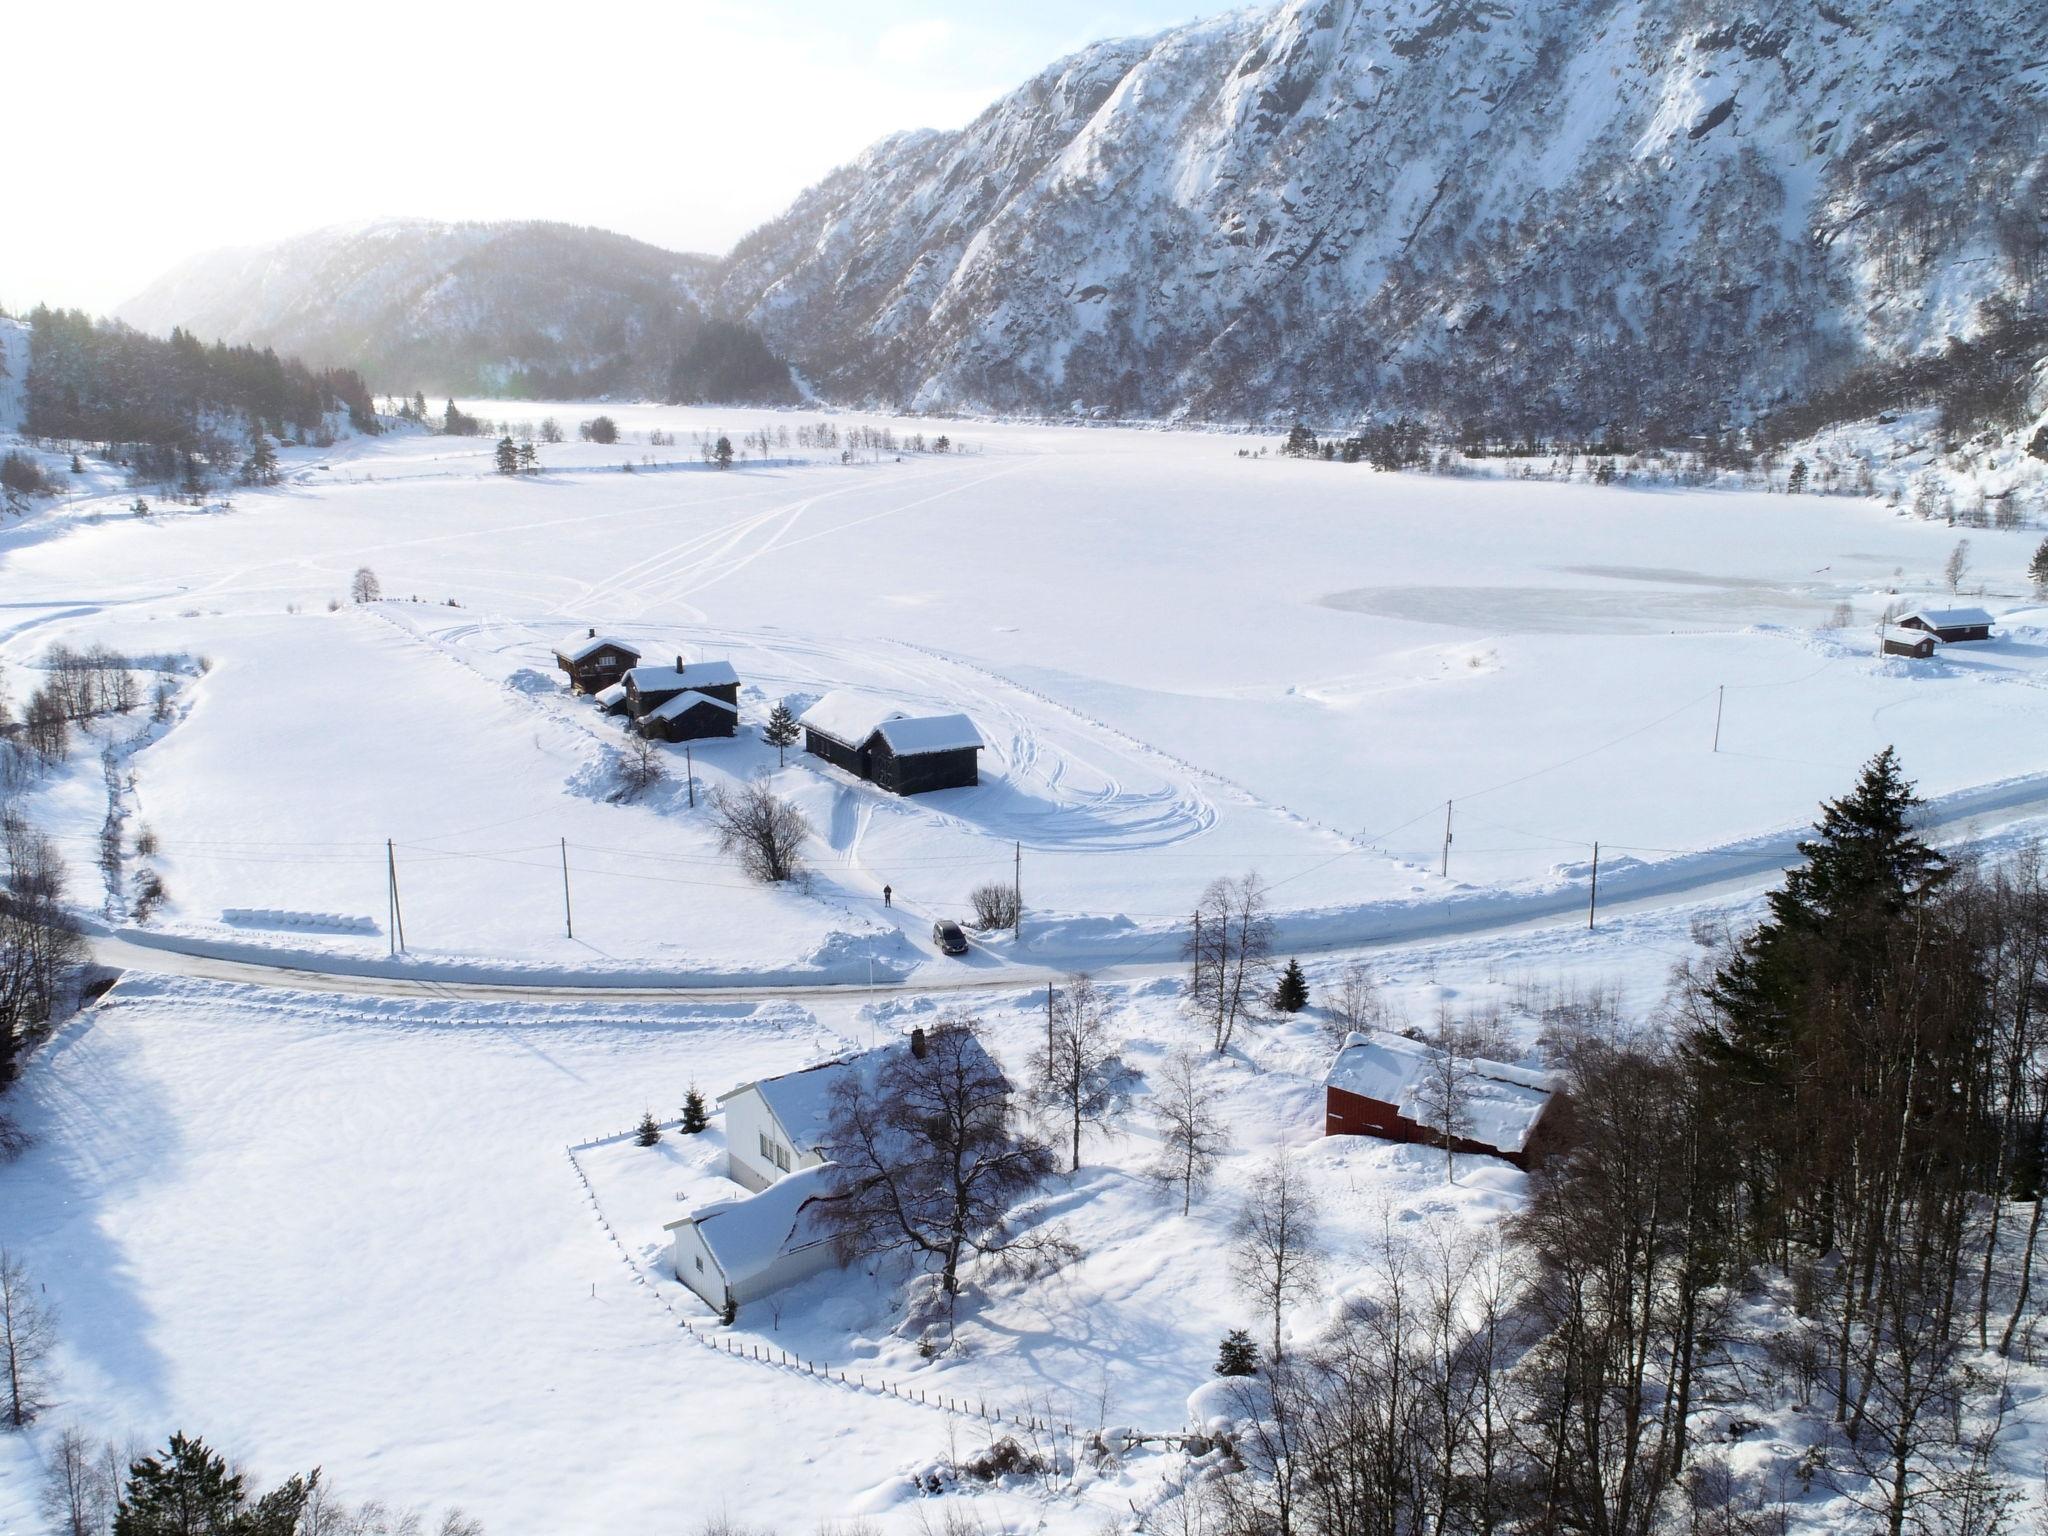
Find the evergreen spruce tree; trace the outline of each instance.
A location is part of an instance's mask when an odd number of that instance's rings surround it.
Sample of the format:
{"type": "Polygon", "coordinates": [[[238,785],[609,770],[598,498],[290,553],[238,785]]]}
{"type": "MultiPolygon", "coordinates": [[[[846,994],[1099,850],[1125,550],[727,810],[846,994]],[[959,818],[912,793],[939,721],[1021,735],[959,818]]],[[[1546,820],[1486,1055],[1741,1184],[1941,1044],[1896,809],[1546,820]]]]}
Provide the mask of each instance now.
{"type": "Polygon", "coordinates": [[[1788,494],[1801,494],[1806,490],[1809,476],[1808,466],[1804,458],[1796,458],[1788,474],[1786,489],[1788,494]]]}
{"type": "Polygon", "coordinates": [[[319,1472],[295,1477],[251,1502],[243,1476],[230,1470],[223,1458],[197,1439],[173,1433],[165,1452],[131,1462],[112,1526],[113,1536],[295,1536],[301,1529],[307,1505],[319,1481],[319,1472]]]}
{"type": "Polygon", "coordinates": [[[722,435],[717,438],[713,454],[714,463],[721,469],[728,469],[733,465],[734,451],[731,441],[727,436],[722,435]]]}
{"type": "Polygon", "coordinates": [[[778,767],[786,763],[786,748],[797,741],[801,730],[797,721],[785,702],[778,701],[773,708],[769,720],[763,730],[763,739],[778,747],[778,767]]]}
{"type": "Polygon", "coordinates": [[[1246,1330],[1234,1329],[1229,1331],[1221,1342],[1218,1359],[1214,1368],[1215,1374],[1226,1377],[1244,1377],[1256,1374],[1258,1367],[1257,1347],[1246,1330]]]}
{"type": "Polygon", "coordinates": [[[517,475],[520,466],[517,447],[509,436],[501,437],[496,448],[496,471],[502,475],[517,475]]]}
{"type": "Polygon", "coordinates": [[[699,1134],[708,1128],[708,1113],[703,1097],[693,1083],[687,1091],[681,1118],[681,1131],[689,1136],[699,1134]]]}
{"type": "Polygon", "coordinates": [[[1297,1013],[1307,1005],[1309,997],[1306,979],[1297,959],[1290,958],[1277,984],[1273,998],[1274,1006],[1284,1012],[1297,1013]]]}
{"type": "Polygon", "coordinates": [[[2036,551],[2028,568],[2028,575],[2035,587],[2037,595],[2048,596],[2048,538],[2044,538],[2036,551]]]}
{"type": "Polygon", "coordinates": [[[531,473],[539,471],[537,449],[531,440],[520,442],[517,452],[517,468],[522,473],[531,473]]]}
{"type": "Polygon", "coordinates": [[[652,1147],[661,1141],[661,1130],[650,1109],[644,1112],[637,1128],[635,1142],[642,1147],[652,1147]]]}

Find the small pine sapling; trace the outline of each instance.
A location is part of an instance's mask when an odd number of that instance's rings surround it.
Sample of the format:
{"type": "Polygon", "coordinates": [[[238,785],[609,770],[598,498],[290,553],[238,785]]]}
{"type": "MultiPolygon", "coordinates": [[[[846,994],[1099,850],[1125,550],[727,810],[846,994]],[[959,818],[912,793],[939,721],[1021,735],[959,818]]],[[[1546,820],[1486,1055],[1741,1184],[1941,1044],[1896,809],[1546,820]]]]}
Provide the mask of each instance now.
{"type": "Polygon", "coordinates": [[[1215,1375],[1225,1377],[1242,1377],[1255,1375],[1259,1366],[1257,1348],[1246,1329],[1231,1329],[1220,1343],[1218,1358],[1214,1368],[1215,1375]]]}
{"type": "Polygon", "coordinates": [[[693,1085],[688,1089],[682,1110],[680,1130],[686,1135],[698,1135],[708,1128],[708,1112],[700,1091],[693,1085]]]}
{"type": "Polygon", "coordinates": [[[1274,992],[1273,1001],[1275,1007],[1281,1011],[1298,1014],[1307,1004],[1309,997],[1306,979],[1297,959],[1290,959],[1281,976],[1274,992]]]}
{"type": "Polygon", "coordinates": [[[798,723],[786,702],[778,701],[773,708],[769,719],[763,729],[763,739],[778,748],[778,767],[784,766],[786,761],[786,749],[797,741],[800,731],[798,723]]]}
{"type": "Polygon", "coordinates": [[[2048,597],[2048,538],[2044,538],[2036,551],[2028,568],[2028,575],[2035,588],[2037,595],[2048,597]]]}
{"type": "Polygon", "coordinates": [[[661,1129],[650,1109],[643,1112],[635,1137],[636,1144],[645,1147],[652,1147],[661,1141],[661,1129]]]}

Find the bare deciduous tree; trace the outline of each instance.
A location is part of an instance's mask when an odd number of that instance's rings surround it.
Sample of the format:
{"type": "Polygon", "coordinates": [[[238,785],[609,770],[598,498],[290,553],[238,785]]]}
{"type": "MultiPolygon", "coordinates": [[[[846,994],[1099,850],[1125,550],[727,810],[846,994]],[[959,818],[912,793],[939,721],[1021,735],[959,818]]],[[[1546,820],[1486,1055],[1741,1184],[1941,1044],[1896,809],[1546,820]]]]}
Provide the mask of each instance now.
{"type": "Polygon", "coordinates": [[[712,792],[709,800],[722,851],[735,854],[746,873],[765,884],[794,880],[803,872],[802,848],[812,829],[800,810],[792,803],[774,794],[764,782],[754,782],[734,792],[721,787],[712,792]]]}
{"type": "Polygon", "coordinates": [[[9,1251],[0,1248],[0,1418],[17,1430],[31,1423],[45,1403],[48,1388],[47,1361],[55,1343],[55,1310],[43,1302],[22,1261],[9,1251]]]}
{"type": "Polygon", "coordinates": [[[354,602],[361,604],[378,600],[381,596],[381,583],[375,572],[366,566],[356,569],[351,581],[351,597],[354,602]]]}
{"type": "Polygon", "coordinates": [[[1270,1317],[1272,1362],[1283,1360],[1284,1317],[1288,1308],[1314,1296],[1323,1266],[1318,1234],[1318,1209],[1312,1193],[1302,1182],[1283,1151],[1277,1151],[1257,1176],[1233,1224],[1232,1278],[1239,1293],[1270,1317]]]}
{"type": "Polygon", "coordinates": [[[119,1462],[118,1453],[110,1454],[111,1448],[96,1444],[74,1425],[63,1429],[47,1452],[41,1505],[47,1523],[62,1536],[108,1536],[117,1505],[119,1462]]]}
{"type": "Polygon", "coordinates": [[[1250,1016],[1259,998],[1265,995],[1271,956],[1272,922],[1268,911],[1265,885],[1255,871],[1240,877],[1215,879],[1202,893],[1182,956],[1191,962],[1189,993],[1197,1008],[1210,1020],[1215,1051],[1227,1051],[1239,1023],[1250,1016]]]}
{"type": "Polygon", "coordinates": [[[1129,1105],[1139,1075],[1125,1063],[1110,1032],[1101,996],[1087,974],[1075,974],[1053,992],[1045,1048],[1034,1062],[1033,1100],[1055,1113],[1070,1135],[1070,1169],[1079,1169],[1082,1129],[1089,1124],[1107,1130],[1129,1105]]]}
{"type": "Polygon", "coordinates": [[[668,771],[661,752],[650,738],[635,734],[629,742],[621,760],[619,798],[631,800],[668,779],[668,771]]]}
{"type": "Polygon", "coordinates": [[[1184,1216],[1190,1212],[1193,1194],[1204,1187],[1229,1145],[1226,1125],[1215,1109],[1215,1096],[1203,1078],[1201,1059],[1191,1052],[1177,1051],[1167,1060],[1157,1077],[1153,1103],[1162,1123],[1162,1145],[1153,1170],[1155,1179],[1168,1188],[1178,1187],[1182,1195],[1184,1216]]]}
{"type": "Polygon", "coordinates": [[[870,1080],[850,1071],[835,1085],[822,1152],[836,1167],[833,1194],[820,1212],[847,1260],[892,1252],[912,1252],[937,1272],[944,1295],[958,1296],[960,1267],[968,1256],[1056,1262],[1072,1251],[1059,1235],[1042,1231],[1021,1235],[1010,1225],[1010,1208],[1056,1168],[1052,1150],[1018,1124],[1010,1080],[982,1045],[978,1019],[952,1014],[893,1050],[870,1080]]]}
{"type": "Polygon", "coordinates": [[[1467,1033],[1446,1009],[1441,1013],[1429,1040],[1429,1057],[1414,1087],[1418,1122],[1434,1132],[1445,1153],[1447,1180],[1455,1182],[1455,1153],[1457,1141],[1467,1138],[1471,1129],[1470,1107],[1476,1074],[1467,1033]]]}

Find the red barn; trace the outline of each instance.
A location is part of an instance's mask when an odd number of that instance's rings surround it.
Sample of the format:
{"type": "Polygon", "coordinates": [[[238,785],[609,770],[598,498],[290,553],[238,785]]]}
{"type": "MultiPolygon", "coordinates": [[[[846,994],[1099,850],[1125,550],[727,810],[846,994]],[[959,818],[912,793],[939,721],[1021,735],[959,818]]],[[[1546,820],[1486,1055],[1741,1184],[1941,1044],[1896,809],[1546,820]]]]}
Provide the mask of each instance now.
{"type": "MultiPolygon", "coordinates": [[[[1349,1034],[1326,1076],[1326,1135],[1368,1135],[1399,1142],[1441,1146],[1442,1138],[1426,1105],[1439,1054],[1425,1043],[1386,1031],[1349,1034]]],[[[1477,1058],[1457,1059],[1460,1131],[1452,1140],[1455,1152],[1496,1156],[1524,1169],[1541,1154],[1541,1130],[1556,1089],[1550,1073],[1477,1058]]]]}

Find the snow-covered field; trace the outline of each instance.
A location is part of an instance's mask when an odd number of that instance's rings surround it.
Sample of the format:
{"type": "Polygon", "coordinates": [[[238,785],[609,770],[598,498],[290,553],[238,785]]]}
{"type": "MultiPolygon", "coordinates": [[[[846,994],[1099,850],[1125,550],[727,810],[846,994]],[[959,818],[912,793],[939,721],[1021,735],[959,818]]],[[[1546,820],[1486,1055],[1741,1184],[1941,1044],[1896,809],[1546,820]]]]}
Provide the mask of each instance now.
{"type": "MultiPolygon", "coordinates": [[[[917,1530],[911,1474],[987,1438],[981,1422],[705,1347],[706,1311],[660,1269],[661,1224],[719,1189],[719,1133],[642,1150],[620,1136],[640,1114],[895,1033],[943,1006],[974,1008],[1018,1072],[1041,1020],[1040,967],[1102,966],[1136,1066],[1191,1038],[1169,976],[1179,920],[1211,877],[1260,870],[1292,945],[1375,945],[1404,1011],[1523,1001],[1554,985],[1614,985],[1645,1010],[1692,945],[1683,900],[1741,900],[1870,752],[1895,743],[1952,836],[2023,833],[2048,807],[2048,623],[2020,576],[2039,533],[1972,532],[1967,593],[2002,615],[1999,639],[1921,664],[1872,655],[1881,611],[1937,598],[1958,531],[1848,499],[1637,491],[1377,475],[1359,467],[1241,458],[1232,436],[966,424],[969,454],[706,470],[683,448],[552,446],[536,479],[490,475],[488,442],[407,436],[287,454],[288,484],[214,510],[123,511],[133,491],[88,491],[0,530],[0,657],[18,702],[52,643],[180,658],[169,720],[99,725],[24,806],[64,838],[87,906],[105,794],[98,747],[119,739],[128,829],[151,828],[171,900],[148,926],[156,942],[430,976],[912,983],[904,994],[652,1002],[354,998],[133,976],[44,1048],[18,1095],[37,1146],[0,1173],[0,1231],[62,1309],[56,1424],[156,1437],[179,1425],[235,1449],[263,1479],[319,1462],[349,1495],[464,1504],[497,1536],[694,1522],[719,1510],[793,1532],[860,1511],[917,1530]],[[666,751],[672,783],[632,803],[613,802],[621,730],[560,688],[552,644],[593,625],[663,656],[730,657],[744,681],[740,739],[666,751]],[[769,707],[851,684],[974,717],[987,741],[980,787],[897,801],[757,739],[769,707]],[[815,830],[807,891],[753,888],[717,850],[701,797],[760,771],[801,803],[815,830]],[[1022,946],[991,936],[965,962],[937,956],[928,927],[1022,863],[1022,946]],[[1597,929],[1514,926],[1581,907],[1594,840],[1613,910],[1597,929]],[[408,952],[391,960],[386,872],[396,864],[408,952]],[[328,609],[367,564],[386,598],[328,609]],[[917,986],[987,983],[940,1001],[917,986]]],[[[1448,1185],[1437,1153],[1321,1138],[1319,1023],[1308,1014],[1213,1065],[1237,1147],[1211,1197],[1182,1219],[1143,1178],[1156,1128],[1142,1107],[1034,1216],[1066,1224],[1086,1256],[1053,1282],[977,1285],[956,1353],[927,1361],[900,1326],[901,1276],[821,1275],[717,1335],[933,1394],[1076,1424],[1178,1429],[1226,1328],[1248,1323],[1222,1262],[1231,1197],[1274,1146],[1287,1149],[1330,1207],[1337,1277],[1304,1331],[1356,1284],[1378,1233],[1488,1224],[1517,1203],[1519,1175],[1476,1158],[1448,1185]]],[[[991,1528],[1092,1531],[1159,1498],[1172,1458],[1150,1453],[1063,1484],[980,1495],[991,1528]]],[[[0,1530],[29,1530],[44,1432],[0,1439],[0,1530]]],[[[612,410],[629,432],[753,427],[753,416],[653,408],[612,410]]],[[[474,404],[484,415],[578,420],[592,407],[474,404]]]]}

